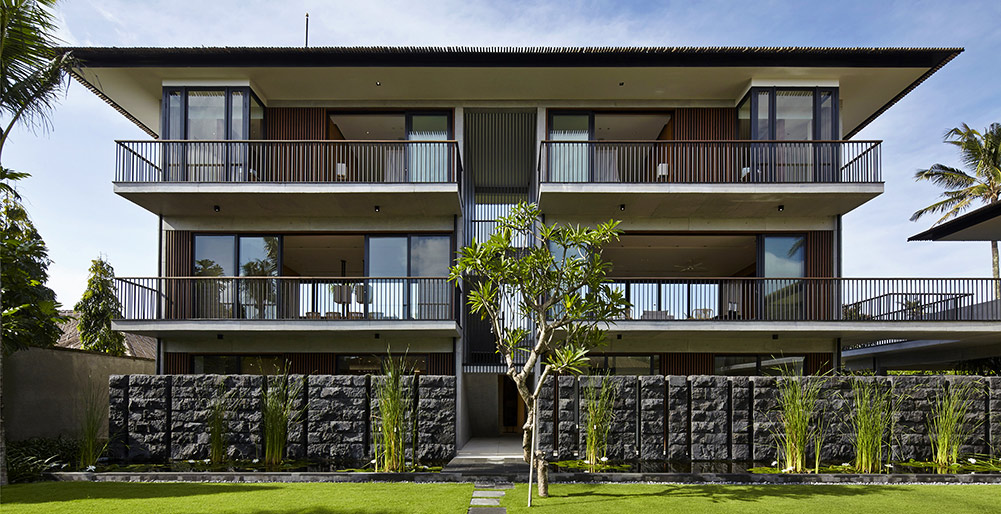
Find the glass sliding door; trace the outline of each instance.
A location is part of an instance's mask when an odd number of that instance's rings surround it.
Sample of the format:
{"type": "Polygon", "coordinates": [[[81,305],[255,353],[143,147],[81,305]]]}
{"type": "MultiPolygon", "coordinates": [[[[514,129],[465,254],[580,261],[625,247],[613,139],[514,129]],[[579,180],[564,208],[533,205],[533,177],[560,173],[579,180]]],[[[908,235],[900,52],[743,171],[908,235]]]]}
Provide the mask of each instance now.
{"type": "MultiPolygon", "coordinates": [[[[408,271],[408,238],[404,236],[396,237],[383,237],[369,237],[367,241],[367,277],[371,277],[368,286],[359,287],[354,291],[356,300],[364,304],[371,318],[407,319],[408,311],[408,292],[406,286],[408,271]]],[[[335,301],[342,302],[350,301],[349,291],[345,289],[339,299],[335,297],[335,301]]]]}
{"type": "Polygon", "coordinates": [[[552,114],[550,121],[549,140],[556,142],[550,145],[549,165],[550,175],[548,179],[552,182],[589,182],[591,174],[590,149],[588,142],[591,138],[592,128],[592,117],[588,112],[578,114],[552,114]]]}
{"type": "MultiPolygon", "coordinates": [[[[195,235],[194,240],[194,258],[193,275],[199,277],[234,277],[234,264],[236,253],[236,237],[232,235],[195,235]]],[[[221,278],[207,278],[194,281],[193,300],[194,318],[232,318],[235,307],[235,296],[234,285],[231,279],[221,278]]]]}
{"type": "Polygon", "coordinates": [[[805,254],[805,235],[787,236],[762,236],[762,275],[766,280],[762,281],[762,291],[763,311],[765,319],[778,320],[794,320],[802,318],[804,304],[802,279],[806,275],[805,254]]]}
{"type": "MultiPolygon", "coordinates": [[[[447,277],[450,263],[451,236],[411,236],[410,241],[410,277],[447,277]]],[[[450,285],[443,280],[415,280],[410,285],[411,318],[419,320],[439,320],[448,318],[451,305],[450,285]]]]}
{"type": "MultiPolygon", "coordinates": [[[[783,141],[810,141],[815,139],[814,126],[814,90],[777,90],[775,94],[775,139],[783,141]]],[[[806,143],[793,145],[783,145],[777,149],[776,171],[778,182],[813,182],[813,145],[806,143]]]]}
{"type": "MultiPolygon", "coordinates": [[[[252,237],[239,237],[239,273],[241,277],[277,277],[279,273],[279,257],[280,239],[276,236],[252,237]]],[[[277,309],[279,292],[277,281],[273,279],[254,278],[240,281],[239,297],[241,317],[251,319],[277,319],[278,315],[277,309]]]]}
{"type": "MultiPolygon", "coordinates": [[[[187,140],[208,140],[215,141],[227,139],[226,95],[224,91],[210,91],[194,90],[187,93],[187,140]]],[[[204,143],[202,144],[189,144],[187,158],[188,180],[199,182],[225,182],[225,146],[221,144],[204,143]]]]}
{"type": "Polygon", "coordinates": [[[449,172],[449,146],[446,142],[449,138],[449,116],[445,114],[407,114],[407,139],[411,141],[430,141],[426,143],[419,143],[407,144],[408,177],[410,182],[446,182],[450,181],[449,172]]]}

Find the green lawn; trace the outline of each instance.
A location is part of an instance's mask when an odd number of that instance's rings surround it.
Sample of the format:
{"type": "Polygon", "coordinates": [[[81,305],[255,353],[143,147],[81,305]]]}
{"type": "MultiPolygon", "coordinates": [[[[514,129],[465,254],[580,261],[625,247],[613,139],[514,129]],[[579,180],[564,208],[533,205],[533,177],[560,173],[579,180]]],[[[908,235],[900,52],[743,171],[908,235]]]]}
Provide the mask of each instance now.
{"type": "Polygon", "coordinates": [[[466,513],[473,490],[473,484],[423,484],[401,483],[328,484],[234,484],[178,483],[135,484],[125,483],[74,483],[42,482],[7,486],[0,491],[0,510],[4,514],[38,513],[111,514],[120,513],[139,514],[152,513],[175,514],[216,513],[264,514],[295,513],[322,514],[331,513],[466,513]]]}
{"type": "Polygon", "coordinates": [[[970,485],[846,486],[842,485],[700,486],[636,484],[552,484],[549,498],[532,500],[535,507],[528,510],[526,485],[520,484],[512,491],[508,491],[502,502],[509,514],[517,512],[586,514],[591,513],[607,514],[621,512],[630,514],[651,513],[755,513],[810,514],[835,513],[839,514],[862,513],[871,514],[894,513],[919,514],[996,513],[1001,512],[1001,485],[970,485]]]}

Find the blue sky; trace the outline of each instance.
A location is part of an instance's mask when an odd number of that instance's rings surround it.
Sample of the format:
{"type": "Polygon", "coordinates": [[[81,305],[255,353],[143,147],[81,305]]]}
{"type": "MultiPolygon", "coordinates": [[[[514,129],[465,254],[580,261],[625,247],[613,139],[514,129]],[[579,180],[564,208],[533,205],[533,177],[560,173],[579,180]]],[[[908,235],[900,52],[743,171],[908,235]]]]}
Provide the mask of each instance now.
{"type": "MultiPolygon", "coordinates": [[[[913,171],[936,162],[958,165],[957,154],[941,140],[945,131],[964,122],[979,129],[1001,119],[1001,1],[857,1],[821,2],[788,1],[702,2],[537,2],[464,0],[437,2],[183,1],[74,0],[60,3],[61,34],[67,44],[86,46],[286,46],[302,44],[304,12],[310,12],[310,45],[499,45],[666,46],[963,46],[966,51],[855,137],[859,139],[882,139],[886,194],[844,217],[844,275],[860,277],[991,276],[988,243],[907,243],[905,238],[928,227],[935,219],[908,222],[911,212],[935,201],[940,192],[932,184],[912,182],[913,171]]],[[[157,218],[112,193],[115,139],[144,139],[148,137],[79,84],[72,83],[47,131],[18,130],[5,147],[5,166],[34,175],[19,186],[33,218],[51,251],[50,284],[65,306],[75,303],[84,289],[89,261],[103,253],[122,277],[156,275],[157,218]]]]}

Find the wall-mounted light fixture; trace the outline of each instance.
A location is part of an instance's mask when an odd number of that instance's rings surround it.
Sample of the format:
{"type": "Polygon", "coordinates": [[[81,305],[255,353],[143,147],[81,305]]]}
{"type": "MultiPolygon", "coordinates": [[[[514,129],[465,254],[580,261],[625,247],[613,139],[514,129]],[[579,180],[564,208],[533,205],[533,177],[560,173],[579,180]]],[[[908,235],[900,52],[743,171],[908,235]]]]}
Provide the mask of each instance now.
{"type": "Polygon", "coordinates": [[[381,82],[380,81],[376,81],[375,85],[378,87],[379,86],[381,86],[381,82]]]}
{"type": "Polygon", "coordinates": [[[380,213],[380,207],[379,205],[375,205],[374,207],[374,211],[378,213],[379,211],[380,213]]]}
{"type": "Polygon", "coordinates": [[[779,205],[777,208],[778,212],[783,212],[784,210],[784,205],[779,205]]]}
{"type": "Polygon", "coordinates": [[[216,212],[220,212],[220,206],[218,205],[214,205],[213,207],[213,211],[216,212]]]}
{"type": "Polygon", "coordinates": [[[620,207],[620,211],[624,211],[626,207],[626,205],[624,204],[620,204],[619,209],[620,207]]]}

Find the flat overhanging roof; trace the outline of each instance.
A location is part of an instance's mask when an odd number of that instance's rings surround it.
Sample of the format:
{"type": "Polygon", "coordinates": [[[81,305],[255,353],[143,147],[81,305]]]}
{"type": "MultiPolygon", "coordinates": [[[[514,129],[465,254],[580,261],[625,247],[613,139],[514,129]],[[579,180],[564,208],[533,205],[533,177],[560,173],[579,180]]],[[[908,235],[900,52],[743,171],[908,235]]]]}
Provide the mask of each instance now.
{"type": "Polygon", "coordinates": [[[973,211],[931,228],[925,231],[910,237],[907,241],[996,241],[1001,240],[1001,201],[977,209],[973,211]]]}
{"type": "Polygon", "coordinates": [[[584,105],[605,101],[636,105],[691,104],[732,107],[752,80],[840,85],[844,139],[851,137],[964,49],[955,48],[678,47],[232,47],[154,48],[67,47],[81,64],[72,72],[75,78],[149,133],[156,137],[163,81],[198,83],[251,83],[270,106],[360,104],[366,101],[423,104],[457,102],[566,102],[584,105]]]}

